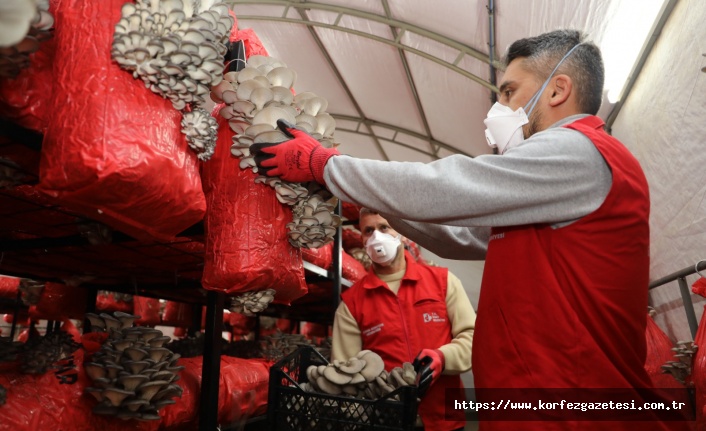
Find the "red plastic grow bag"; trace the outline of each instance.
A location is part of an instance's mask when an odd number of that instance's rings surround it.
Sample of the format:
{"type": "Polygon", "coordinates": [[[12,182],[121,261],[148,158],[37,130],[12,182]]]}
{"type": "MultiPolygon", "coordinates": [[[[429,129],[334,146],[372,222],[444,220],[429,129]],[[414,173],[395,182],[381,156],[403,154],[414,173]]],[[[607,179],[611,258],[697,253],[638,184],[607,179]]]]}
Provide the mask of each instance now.
{"type": "Polygon", "coordinates": [[[172,107],[170,102],[153,93],[112,61],[110,53],[115,23],[120,19],[123,0],[62,0],[56,6],[56,51],[53,78],[55,84],[50,109],[52,113],[44,140],[40,168],[40,189],[72,209],[140,239],[170,240],[177,234],[201,220],[205,211],[205,202],[199,177],[197,156],[188,148],[184,135],[180,131],[181,114],[172,107]]]}
{"type": "Polygon", "coordinates": [[[256,176],[251,170],[240,170],[238,159],[230,154],[233,133],[226,120],[219,117],[219,129],[216,150],[212,158],[203,168],[202,176],[208,207],[205,219],[206,233],[205,263],[202,282],[206,289],[219,290],[232,295],[249,291],[271,288],[276,290],[274,302],[287,304],[307,293],[304,276],[301,252],[288,243],[286,224],[292,220],[291,208],[278,202],[273,188],[253,182],[256,176]]]}

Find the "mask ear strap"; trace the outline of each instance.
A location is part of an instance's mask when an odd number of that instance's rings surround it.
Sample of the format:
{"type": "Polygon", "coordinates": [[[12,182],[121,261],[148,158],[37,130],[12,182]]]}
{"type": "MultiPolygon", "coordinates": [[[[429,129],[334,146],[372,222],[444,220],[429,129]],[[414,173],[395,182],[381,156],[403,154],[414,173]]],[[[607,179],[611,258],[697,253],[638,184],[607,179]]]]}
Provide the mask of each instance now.
{"type": "Polygon", "coordinates": [[[539,99],[539,98],[547,86],[550,80],[554,74],[560,66],[569,56],[574,50],[582,44],[581,42],[570,49],[562,58],[557,64],[551,73],[537,93],[529,100],[527,104],[524,108],[527,116],[529,117],[539,99]],[[529,110],[527,109],[529,106],[529,110]]]}

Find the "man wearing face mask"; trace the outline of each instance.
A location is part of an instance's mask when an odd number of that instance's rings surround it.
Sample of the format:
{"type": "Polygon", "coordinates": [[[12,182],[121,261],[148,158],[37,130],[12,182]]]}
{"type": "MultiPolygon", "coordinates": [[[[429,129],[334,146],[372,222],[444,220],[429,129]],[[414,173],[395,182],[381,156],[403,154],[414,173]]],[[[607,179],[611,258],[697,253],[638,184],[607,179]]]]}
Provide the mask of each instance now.
{"type": "Polygon", "coordinates": [[[445,268],[432,267],[416,262],[409,252],[405,251],[400,236],[381,215],[364,207],[360,212],[359,224],[366,250],[373,262],[367,276],[343,293],[341,303],[335,314],[331,358],[345,361],[362,350],[371,350],[383,357],[386,371],[410,361],[418,371],[420,404],[418,411],[426,431],[462,430],[464,425],[464,411],[453,409],[454,400],[463,401],[462,383],[458,374],[470,370],[475,313],[459,279],[445,268]],[[456,395],[445,397],[446,389],[456,390],[456,395]],[[444,418],[445,408],[451,416],[444,418]]]}
{"type": "MultiPolygon", "coordinates": [[[[652,384],[644,368],[646,353],[645,334],[649,271],[649,190],[639,163],[621,143],[603,131],[604,122],[596,116],[602,100],[604,72],[600,49],[575,30],[560,30],[513,42],[506,53],[506,69],[499,85],[499,102],[488,112],[486,138],[499,154],[474,157],[454,155],[427,164],[373,161],[338,155],[336,149],[325,149],[303,132],[288,129],[294,139],[278,145],[260,145],[250,148],[263,172],[292,181],[318,181],[341,199],[380,211],[397,231],[440,256],[457,259],[486,259],[473,346],[473,369],[476,388],[648,388],[652,384]]],[[[481,423],[481,429],[574,429],[581,424],[557,421],[517,424],[481,423]]],[[[639,425],[640,429],[675,429],[674,421],[668,427],[657,421],[639,425]]],[[[612,423],[609,429],[635,429],[635,422],[612,423]]]]}

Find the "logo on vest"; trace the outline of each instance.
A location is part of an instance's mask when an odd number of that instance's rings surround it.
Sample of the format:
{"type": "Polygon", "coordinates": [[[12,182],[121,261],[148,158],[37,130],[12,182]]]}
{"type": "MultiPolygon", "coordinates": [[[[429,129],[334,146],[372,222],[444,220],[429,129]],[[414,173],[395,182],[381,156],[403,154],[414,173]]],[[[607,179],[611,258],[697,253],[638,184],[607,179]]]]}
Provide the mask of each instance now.
{"type": "Polygon", "coordinates": [[[504,233],[505,232],[501,233],[490,235],[489,240],[489,242],[498,239],[503,239],[505,235],[504,233]]]}
{"type": "Polygon", "coordinates": [[[362,331],[362,335],[367,337],[381,331],[381,330],[385,323],[381,323],[366,329],[362,331]]]}
{"type": "Polygon", "coordinates": [[[446,319],[439,317],[437,313],[433,312],[429,312],[431,313],[423,313],[423,319],[424,323],[434,322],[437,323],[445,322],[447,320],[446,319]]]}

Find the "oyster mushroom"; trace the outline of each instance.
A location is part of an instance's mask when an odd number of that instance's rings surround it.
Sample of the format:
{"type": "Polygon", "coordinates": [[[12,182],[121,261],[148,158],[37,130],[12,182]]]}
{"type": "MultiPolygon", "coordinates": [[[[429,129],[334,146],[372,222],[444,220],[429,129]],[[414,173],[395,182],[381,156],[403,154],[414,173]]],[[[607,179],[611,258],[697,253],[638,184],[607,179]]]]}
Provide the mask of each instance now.
{"type": "Polygon", "coordinates": [[[115,407],[120,406],[123,400],[128,397],[135,395],[135,392],[116,388],[115,387],[111,387],[103,390],[102,394],[105,399],[109,400],[111,405],[115,407]]]}
{"type": "Polygon", "coordinates": [[[335,366],[331,365],[325,368],[323,375],[324,378],[330,382],[340,386],[350,383],[353,377],[347,374],[339,372],[339,368],[335,366]]]}
{"type": "Polygon", "coordinates": [[[357,358],[365,361],[366,365],[360,372],[363,376],[367,382],[371,382],[377,377],[384,371],[384,363],[381,357],[376,353],[369,350],[365,350],[356,355],[357,358]]]}
{"type": "Polygon", "coordinates": [[[133,375],[125,375],[118,378],[118,382],[122,385],[124,389],[130,391],[134,391],[139,385],[143,384],[149,380],[148,376],[137,374],[133,375]]]}

